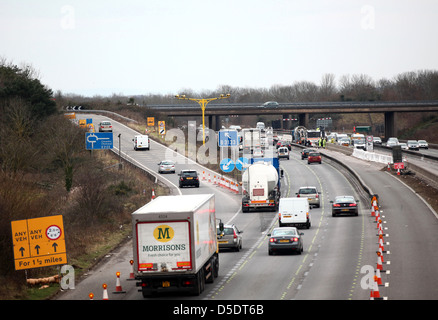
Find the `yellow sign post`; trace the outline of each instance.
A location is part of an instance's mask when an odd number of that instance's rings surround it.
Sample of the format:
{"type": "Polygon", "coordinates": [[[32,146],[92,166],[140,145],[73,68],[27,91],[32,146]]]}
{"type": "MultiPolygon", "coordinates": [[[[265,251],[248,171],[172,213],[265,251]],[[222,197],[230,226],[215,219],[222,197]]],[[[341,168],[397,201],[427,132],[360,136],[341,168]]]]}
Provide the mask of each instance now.
{"type": "Polygon", "coordinates": [[[13,246],[15,265],[15,269],[19,270],[50,266],[62,264],[66,264],[67,260],[64,229],[62,215],[51,216],[24,220],[11,221],[13,246]]]}
{"type": "Polygon", "coordinates": [[[153,127],[154,125],[154,117],[147,117],[147,126],[149,126],[153,127]]]}

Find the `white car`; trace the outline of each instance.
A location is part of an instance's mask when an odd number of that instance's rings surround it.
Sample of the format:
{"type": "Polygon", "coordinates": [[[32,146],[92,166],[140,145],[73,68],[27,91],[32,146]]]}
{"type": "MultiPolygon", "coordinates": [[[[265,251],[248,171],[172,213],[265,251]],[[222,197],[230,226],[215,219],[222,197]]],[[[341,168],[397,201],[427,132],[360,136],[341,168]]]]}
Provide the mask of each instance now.
{"type": "Polygon", "coordinates": [[[419,146],[421,148],[429,149],[428,148],[428,144],[426,140],[418,140],[419,146]]]}
{"type": "Polygon", "coordinates": [[[409,150],[408,145],[405,143],[399,143],[398,145],[400,146],[402,150],[409,150]]]}
{"type": "Polygon", "coordinates": [[[398,139],[394,137],[390,137],[387,141],[386,146],[388,147],[392,147],[398,145],[399,143],[398,139]]]}
{"type": "Polygon", "coordinates": [[[158,164],[158,173],[175,173],[175,164],[173,161],[169,160],[164,160],[159,163],[158,164]]]}
{"type": "Polygon", "coordinates": [[[408,140],[407,142],[407,146],[409,150],[419,150],[419,143],[415,140],[408,140]]]}

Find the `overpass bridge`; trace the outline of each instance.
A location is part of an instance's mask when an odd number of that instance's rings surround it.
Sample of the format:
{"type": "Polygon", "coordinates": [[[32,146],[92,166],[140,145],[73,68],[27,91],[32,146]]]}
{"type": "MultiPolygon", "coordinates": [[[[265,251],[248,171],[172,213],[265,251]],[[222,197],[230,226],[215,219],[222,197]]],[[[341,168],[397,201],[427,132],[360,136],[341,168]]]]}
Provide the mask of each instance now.
{"type": "MultiPolygon", "coordinates": [[[[271,106],[267,107],[260,103],[227,103],[213,102],[207,105],[205,111],[205,115],[208,119],[208,126],[216,130],[220,130],[220,124],[219,117],[233,115],[282,115],[283,119],[291,118],[295,114],[298,120],[298,125],[308,127],[310,114],[360,113],[384,113],[385,137],[395,136],[397,118],[400,114],[408,112],[434,112],[438,111],[438,100],[423,100],[420,101],[379,101],[355,102],[351,101],[345,102],[304,102],[280,103],[276,106],[271,106]]],[[[158,105],[147,105],[147,107],[155,111],[163,113],[169,116],[183,116],[192,117],[201,115],[201,108],[198,104],[190,103],[176,103],[178,104],[158,105]]]]}

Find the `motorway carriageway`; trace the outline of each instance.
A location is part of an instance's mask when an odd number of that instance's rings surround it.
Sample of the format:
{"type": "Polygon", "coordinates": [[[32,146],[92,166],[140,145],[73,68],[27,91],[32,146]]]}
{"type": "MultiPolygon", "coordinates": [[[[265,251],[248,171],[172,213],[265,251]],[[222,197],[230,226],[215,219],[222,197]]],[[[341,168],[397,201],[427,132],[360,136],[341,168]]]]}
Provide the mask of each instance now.
{"type": "MultiPolygon", "coordinates": [[[[300,185],[316,185],[322,193],[322,207],[312,209],[312,227],[308,230],[304,229],[304,251],[302,255],[285,255],[267,256],[267,234],[277,223],[277,212],[252,212],[243,214],[240,210],[240,196],[203,182],[200,188],[171,189],[184,194],[203,192],[213,192],[216,196],[217,216],[228,222],[233,222],[243,231],[243,249],[239,252],[221,252],[219,276],[214,284],[207,285],[203,294],[199,297],[169,295],[161,298],[170,299],[243,300],[263,299],[267,300],[312,299],[368,300],[371,290],[361,288],[362,273],[361,268],[366,265],[376,267],[377,257],[376,253],[378,240],[376,236],[376,224],[370,215],[369,203],[339,171],[324,161],[322,165],[315,164],[309,165],[299,157],[299,149],[293,148],[291,160],[282,160],[281,165],[285,172],[282,188],[283,196],[293,196],[300,185]],[[339,193],[353,193],[361,200],[359,217],[343,217],[331,218],[330,202],[339,193]]],[[[437,299],[437,279],[438,261],[434,246],[437,240],[438,230],[437,218],[427,205],[411,190],[389,174],[381,171],[380,165],[373,164],[325,149],[323,152],[337,158],[355,170],[379,197],[384,223],[390,255],[384,256],[386,262],[391,261],[385,268],[391,272],[382,274],[382,282],[390,285],[380,288],[381,295],[389,299],[437,299]]],[[[110,254],[78,284],[75,289],[57,296],[61,299],[88,299],[88,292],[94,292],[97,300],[100,295],[102,283],[114,283],[116,270],[128,275],[130,270],[129,261],[133,256],[130,242],[110,254]]],[[[157,164],[166,153],[165,147],[153,142],[150,151],[133,152],[131,139],[137,133],[111,119],[114,125],[114,136],[122,132],[122,151],[156,173],[157,164]]],[[[123,287],[127,294],[110,295],[110,299],[143,300],[133,282],[123,281],[123,287]]],[[[158,175],[175,186],[177,175],[158,175]]],[[[92,115],[95,123],[105,117],[92,115]]],[[[191,165],[178,166],[176,171],[191,165]]]]}

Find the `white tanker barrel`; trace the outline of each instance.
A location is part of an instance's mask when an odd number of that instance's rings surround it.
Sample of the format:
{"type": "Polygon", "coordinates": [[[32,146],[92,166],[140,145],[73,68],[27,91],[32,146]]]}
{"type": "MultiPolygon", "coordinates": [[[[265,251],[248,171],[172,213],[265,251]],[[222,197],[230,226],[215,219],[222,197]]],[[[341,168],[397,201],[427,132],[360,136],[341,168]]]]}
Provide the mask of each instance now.
{"type": "Polygon", "coordinates": [[[274,166],[270,164],[266,164],[262,162],[258,162],[251,165],[245,171],[242,176],[242,183],[244,190],[248,191],[250,187],[248,185],[248,179],[250,179],[250,183],[252,184],[258,181],[267,181],[267,187],[269,191],[273,190],[277,186],[278,180],[278,175],[277,171],[274,166]]]}

